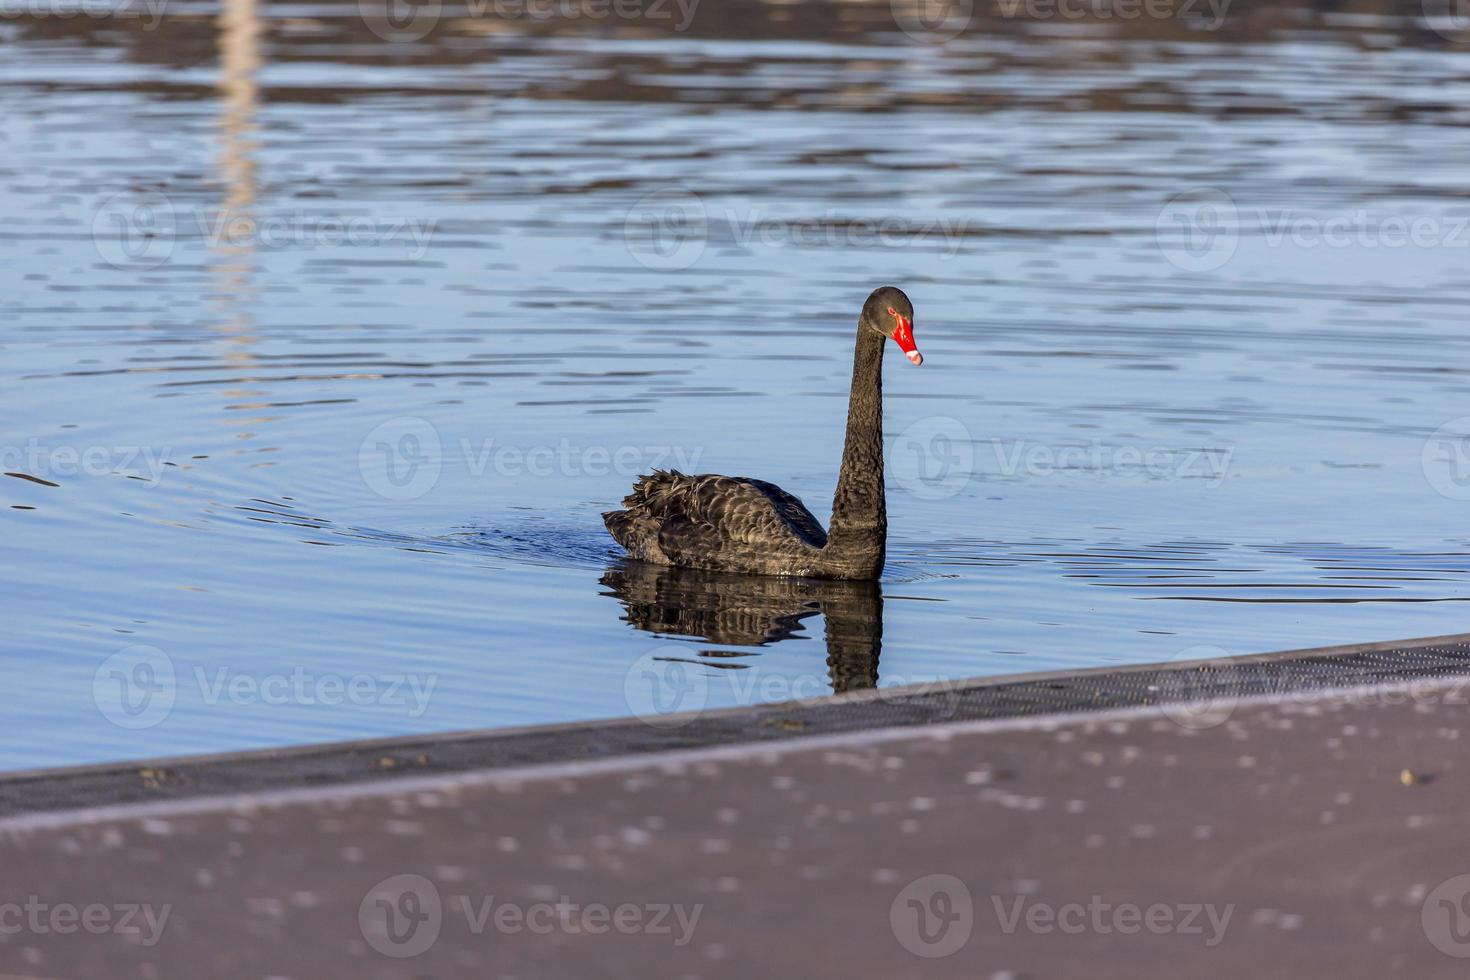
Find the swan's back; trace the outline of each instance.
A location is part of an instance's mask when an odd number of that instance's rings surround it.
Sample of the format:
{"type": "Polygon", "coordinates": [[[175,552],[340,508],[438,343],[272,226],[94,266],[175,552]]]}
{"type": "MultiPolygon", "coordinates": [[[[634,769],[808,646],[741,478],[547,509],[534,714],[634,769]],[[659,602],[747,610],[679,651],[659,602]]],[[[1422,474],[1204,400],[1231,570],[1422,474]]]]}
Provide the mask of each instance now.
{"type": "Polygon", "coordinates": [[[827,535],[817,520],[799,499],[771,483],[754,479],[716,475],[687,475],[674,471],[656,470],[639,478],[623,503],[625,509],[603,514],[608,531],[634,558],[664,564],[787,574],[826,545],[827,535]]]}

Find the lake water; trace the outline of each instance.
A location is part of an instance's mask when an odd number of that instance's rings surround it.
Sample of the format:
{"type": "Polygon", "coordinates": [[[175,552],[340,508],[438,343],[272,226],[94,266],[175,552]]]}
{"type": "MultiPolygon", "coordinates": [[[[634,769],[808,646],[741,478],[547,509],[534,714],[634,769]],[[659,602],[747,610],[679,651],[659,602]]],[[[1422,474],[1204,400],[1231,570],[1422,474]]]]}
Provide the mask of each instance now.
{"type": "Polygon", "coordinates": [[[883,4],[711,4],[684,20],[673,3],[625,17],[423,5],[394,21],[354,4],[177,3],[69,11],[61,0],[12,1],[0,22],[0,385],[0,583],[7,620],[0,647],[8,691],[0,766],[22,768],[398,734],[589,719],[824,694],[830,690],[1460,632],[1470,626],[1470,331],[1470,30],[1449,15],[1407,18],[1239,4],[1218,24],[1202,9],[1159,19],[988,12],[965,28],[883,4]],[[886,358],[890,566],[877,589],[684,575],[623,565],[599,518],[650,465],[755,476],[782,484],[825,520],[839,460],[855,316],[869,289],[890,281],[913,297],[923,368],[886,358]]]}

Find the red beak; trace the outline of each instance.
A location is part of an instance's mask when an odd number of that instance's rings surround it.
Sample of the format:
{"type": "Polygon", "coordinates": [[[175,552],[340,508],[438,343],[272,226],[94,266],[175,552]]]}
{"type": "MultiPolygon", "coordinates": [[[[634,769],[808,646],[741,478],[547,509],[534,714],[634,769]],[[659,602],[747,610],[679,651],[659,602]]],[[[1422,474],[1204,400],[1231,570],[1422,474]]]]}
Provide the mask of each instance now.
{"type": "Polygon", "coordinates": [[[913,336],[912,321],[900,315],[894,314],[898,325],[893,338],[909,360],[916,366],[923,363],[923,356],[918,350],[913,336]]]}

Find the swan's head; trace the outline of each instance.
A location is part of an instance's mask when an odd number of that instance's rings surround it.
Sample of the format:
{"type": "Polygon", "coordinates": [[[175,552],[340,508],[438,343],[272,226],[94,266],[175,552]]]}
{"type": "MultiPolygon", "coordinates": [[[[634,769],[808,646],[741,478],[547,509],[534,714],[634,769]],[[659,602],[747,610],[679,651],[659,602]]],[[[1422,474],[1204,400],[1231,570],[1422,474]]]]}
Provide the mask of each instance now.
{"type": "Polygon", "coordinates": [[[866,301],[860,322],[866,327],[874,329],[896,342],[907,358],[915,365],[921,365],[924,359],[917,348],[913,333],[913,305],[901,289],[891,286],[884,286],[875,290],[866,301]]]}

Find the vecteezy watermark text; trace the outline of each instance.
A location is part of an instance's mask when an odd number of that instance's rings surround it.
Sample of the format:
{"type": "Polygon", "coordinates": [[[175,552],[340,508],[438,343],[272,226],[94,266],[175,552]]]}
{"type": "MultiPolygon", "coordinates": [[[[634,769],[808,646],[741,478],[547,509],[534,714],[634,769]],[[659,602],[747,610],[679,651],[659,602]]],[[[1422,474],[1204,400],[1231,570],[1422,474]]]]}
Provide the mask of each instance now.
{"type": "Polygon", "coordinates": [[[315,672],[299,666],[285,672],[269,673],[259,676],[235,671],[228,667],[218,667],[210,671],[196,666],[191,673],[204,704],[213,706],[222,702],[243,705],[378,705],[405,708],[408,718],[419,718],[426,712],[438,679],[436,675],[400,674],[344,674],[315,672]]]}
{"type": "Polygon", "coordinates": [[[1089,896],[1085,902],[1074,901],[1055,905],[1021,895],[1007,900],[995,894],[992,904],[1001,931],[1008,936],[1019,929],[1034,934],[1156,935],[1202,936],[1204,946],[1213,948],[1223,940],[1235,908],[1234,904],[1156,902],[1145,905],[1111,902],[1098,895],[1089,896]]]}
{"type": "Polygon", "coordinates": [[[1192,22],[1205,30],[1216,30],[1223,24],[1232,0],[995,0],[996,9],[1007,19],[1051,20],[1115,20],[1130,21],[1143,19],[1158,20],[1179,20],[1192,22]]]}
{"type": "Polygon", "coordinates": [[[970,228],[967,221],[937,216],[917,220],[900,216],[856,217],[831,210],[819,215],[785,216],[772,214],[757,208],[710,208],[701,196],[679,185],[646,194],[631,207],[624,220],[624,244],[637,263],[659,271],[680,271],[695,266],[711,242],[743,248],[916,248],[942,252],[946,258],[957,254],[970,228]]]}
{"type": "MultiPolygon", "coordinates": [[[[1000,932],[1006,936],[1021,931],[1037,935],[1168,935],[1199,936],[1206,948],[1213,948],[1223,941],[1235,908],[1233,903],[1223,905],[1201,902],[1153,902],[1146,904],[1112,901],[1093,894],[1084,900],[1053,903],[1025,894],[1012,896],[991,895],[990,906],[1000,932]]],[[[928,874],[907,883],[895,896],[890,905],[890,927],[896,939],[907,951],[924,958],[941,958],[955,954],[967,945],[976,926],[977,912],[972,893],[964,881],[952,874],[928,874]]]]}
{"type": "Polygon", "coordinates": [[[242,671],[229,666],[207,667],[196,665],[186,672],[178,670],[172,657],[160,649],[149,645],[131,645],[104,659],[93,675],[92,700],[104,718],[121,728],[138,731],[163,723],[182,694],[210,707],[224,704],[246,706],[372,706],[404,711],[410,719],[425,715],[439,678],[435,674],[399,673],[338,673],[297,666],[281,671],[242,671]]]}
{"type": "MultiPolygon", "coordinates": [[[[512,21],[605,21],[610,19],[673,24],[673,31],[683,33],[692,24],[700,0],[467,0],[462,9],[455,12],[456,19],[465,16],[474,19],[491,18],[512,21]]],[[[444,16],[444,0],[358,0],[359,13],[369,30],[381,39],[394,43],[411,43],[423,40],[433,32],[444,16]]]]}
{"type": "Polygon", "coordinates": [[[156,907],[147,903],[91,903],[80,905],[68,902],[49,902],[31,894],[24,902],[0,902],[0,935],[12,936],[71,935],[81,932],[94,935],[136,936],[143,947],[152,947],[159,942],[172,910],[172,903],[166,903],[156,907]]]}
{"type": "MultiPolygon", "coordinates": [[[[1234,456],[1233,447],[1182,447],[1109,443],[1097,438],[1083,444],[1057,445],[1021,440],[990,439],[988,445],[994,464],[983,469],[1007,477],[1047,477],[1071,471],[1150,479],[1200,480],[1211,490],[1223,484],[1234,456]]],[[[985,452],[961,420],[946,416],[929,416],[913,421],[887,443],[886,461],[895,484],[922,499],[943,499],[962,493],[985,462],[985,452]]]]}
{"type": "Polygon", "coordinates": [[[444,897],[432,880],[418,874],[397,874],[378,883],[362,899],[359,909],[359,929],[371,948],[392,958],[410,958],[428,951],[446,928],[462,928],[476,938],[490,932],[505,935],[603,935],[610,934],[667,936],[674,947],[685,947],[692,939],[704,907],[702,903],[625,903],[581,902],[563,894],[554,901],[517,902],[491,895],[454,894],[444,897]]]}
{"type": "MultiPolygon", "coordinates": [[[[834,691],[834,678],[830,673],[813,671],[786,672],[763,668],[758,664],[736,670],[721,669],[688,656],[673,643],[656,647],[631,662],[624,675],[624,699],[630,711],[643,722],[655,728],[678,728],[693,722],[712,701],[720,705],[797,704],[825,702],[834,691]]],[[[948,717],[958,710],[967,682],[934,674],[896,675],[890,672],[884,675],[885,686],[877,690],[880,698],[890,689],[902,697],[915,685],[926,684],[936,718],[948,717]]]]}
{"type": "Polygon", "coordinates": [[[81,17],[93,20],[146,20],[142,29],[149,32],[156,30],[164,16],[169,0],[0,0],[0,20],[53,18],[63,20],[81,17]]]}
{"type": "Polygon", "coordinates": [[[266,214],[227,209],[185,211],[175,207],[170,197],[156,190],[117,192],[100,203],[92,218],[92,238],[99,255],[110,265],[122,269],[152,269],[169,261],[179,240],[200,240],[212,249],[224,251],[336,248],[341,247],[390,247],[404,250],[408,259],[417,260],[426,255],[436,228],[436,220],[404,216],[385,217],[361,214],[340,214],[304,209],[272,211],[266,214]]]}
{"type": "Polygon", "coordinates": [[[49,445],[31,437],[24,445],[0,445],[0,471],[21,472],[40,478],[95,477],[117,474],[134,476],[149,486],[159,485],[174,447],[49,445]]]}
{"type": "Polygon", "coordinates": [[[1155,243],[1170,263],[1189,272],[1206,272],[1221,268],[1235,256],[1243,236],[1250,234],[1271,249],[1356,249],[1372,251],[1414,249],[1470,249],[1470,214],[1404,214],[1361,208],[1346,212],[1305,211],[1297,209],[1240,207],[1226,191],[1209,187],[1192,189],[1173,196],[1160,211],[1155,222],[1155,243]]]}
{"type": "Polygon", "coordinates": [[[1259,690],[1247,668],[1230,652],[1213,645],[1195,645],[1180,651],[1169,659],[1169,667],[1160,671],[1150,688],[1156,708],[1165,717],[1187,730],[1204,730],[1224,724],[1247,697],[1252,704],[1276,707],[1295,705],[1352,709],[1401,706],[1448,706],[1458,709],[1470,704],[1470,678],[1450,676],[1416,678],[1367,684],[1351,684],[1327,681],[1306,682],[1283,689],[1259,690]]]}
{"type": "Polygon", "coordinates": [[[1378,213],[1365,209],[1334,215],[1306,214],[1283,209],[1260,209],[1256,216],[1266,244],[1274,248],[1289,244],[1301,248],[1350,248],[1381,249],[1423,248],[1470,248],[1470,215],[1407,215],[1378,213]]]}
{"type": "Polygon", "coordinates": [[[692,23],[701,0],[467,0],[466,7],[470,17],[493,17],[502,19],[546,21],[553,20],[588,20],[595,21],[611,19],[673,22],[675,32],[685,32],[692,23]]]}
{"type": "MultiPolygon", "coordinates": [[[[1000,17],[1010,20],[1067,21],[1093,20],[1098,21],[1177,20],[1212,32],[1223,25],[1232,0],[994,0],[993,7],[1000,17]]],[[[890,9],[900,30],[915,40],[927,43],[941,43],[955,38],[969,30],[976,17],[977,0],[890,0],[890,9]]]]}
{"type": "Polygon", "coordinates": [[[1112,445],[1096,439],[1085,445],[1054,446],[1023,441],[1007,442],[996,439],[992,444],[1000,474],[1008,476],[1043,476],[1062,471],[1087,471],[1116,473],[1122,475],[1137,474],[1153,479],[1203,479],[1210,488],[1218,487],[1223,482],[1234,453],[1233,448],[1179,448],[1158,446],[1112,445]]]}
{"type": "Polygon", "coordinates": [[[389,500],[410,500],[424,496],[436,486],[446,466],[458,465],[473,479],[492,474],[503,478],[593,477],[618,476],[630,478],[661,468],[695,473],[704,450],[677,446],[579,445],[564,437],[554,444],[519,445],[503,443],[492,437],[476,440],[462,437],[447,447],[434,424],[420,417],[399,416],[376,425],[359,445],[358,466],[365,485],[375,493],[389,500]]]}

